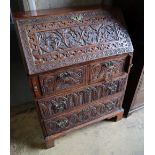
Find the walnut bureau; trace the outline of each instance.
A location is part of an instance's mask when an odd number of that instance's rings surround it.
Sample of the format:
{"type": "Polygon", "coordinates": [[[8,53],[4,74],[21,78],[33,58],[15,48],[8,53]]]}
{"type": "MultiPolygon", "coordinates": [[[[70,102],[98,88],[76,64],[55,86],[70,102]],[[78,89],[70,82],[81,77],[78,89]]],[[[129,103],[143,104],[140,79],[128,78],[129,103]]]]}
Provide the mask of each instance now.
{"type": "Polygon", "coordinates": [[[113,117],[119,120],[122,118],[123,112],[122,104],[129,72],[131,67],[133,48],[131,41],[123,22],[122,18],[119,13],[100,7],[92,7],[90,8],[75,8],[57,9],[32,12],[22,12],[14,14],[14,18],[24,60],[29,80],[34,96],[35,103],[47,148],[52,147],[55,139],[69,132],[83,127],[101,120],[113,118],[113,117]]]}

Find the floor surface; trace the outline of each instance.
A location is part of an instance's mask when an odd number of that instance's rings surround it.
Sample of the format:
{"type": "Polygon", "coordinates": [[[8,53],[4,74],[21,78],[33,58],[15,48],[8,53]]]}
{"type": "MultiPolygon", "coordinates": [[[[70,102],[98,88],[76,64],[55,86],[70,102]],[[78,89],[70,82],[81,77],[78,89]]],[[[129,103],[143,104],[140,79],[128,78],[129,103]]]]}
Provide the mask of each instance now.
{"type": "Polygon", "coordinates": [[[95,124],[76,131],[70,133],[65,136],[55,140],[55,147],[48,149],[44,149],[43,140],[41,129],[38,121],[36,112],[32,108],[31,110],[14,116],[11,119],[11,155],[143,155],[144,139],[143,138],[144,126],[143,128],[144,123],[143,118],[144,114],[143,109],[136,112],[127,118],[125,118],[118,122],[104,121],[99,122],[95,124]]]}

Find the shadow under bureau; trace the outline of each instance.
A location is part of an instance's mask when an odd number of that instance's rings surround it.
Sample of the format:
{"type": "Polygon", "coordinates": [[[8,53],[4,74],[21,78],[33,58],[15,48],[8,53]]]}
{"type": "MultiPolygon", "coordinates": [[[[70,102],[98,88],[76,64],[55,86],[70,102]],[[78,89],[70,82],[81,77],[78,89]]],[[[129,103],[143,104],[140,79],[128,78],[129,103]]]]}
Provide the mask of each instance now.
{"type": "Polygon", "coordinates": [[[22,12],[14,14],[14,18],[21,47],[29,80],[34,96],[36,107],[43,132],[47,148],[52,147],[55,139],[73,130],[83,127],[101,120],[116,117],[116,120],[120,120],[123,115],[123,111],[122,104],[126,87],[128,76],[131,66],[133,47],[129,36],[125,28],[124,23],[119,13],[101,8],[95,7],[93,8],[79,8],[57,9],[32,12],[22,12]]]}

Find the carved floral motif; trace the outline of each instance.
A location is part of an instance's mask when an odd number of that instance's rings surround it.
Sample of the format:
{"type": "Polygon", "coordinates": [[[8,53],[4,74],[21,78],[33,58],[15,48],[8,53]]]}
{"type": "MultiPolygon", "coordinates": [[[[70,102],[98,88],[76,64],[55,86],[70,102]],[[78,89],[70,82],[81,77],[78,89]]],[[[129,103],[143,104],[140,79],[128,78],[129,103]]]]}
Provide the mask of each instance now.
{"type": "Polygon", "coordinates": [[[85,66],[81,66],[83,67],[75,68],[71,69],[66,71],[48,74],[44,74],[39,76],[39,79],[41,87],[42,93],[45,95],[52,93],[55,91],[58,91],[64,89],[70,88],[74,86],[83,84],[85,81],[85,66]]]}
{"type": "Polygon", "coordinates": [[[125,60],[126,59],[121,59],[123,60],[112,60],[110,61],[97,63],[92,65],[91,68],[91,81],[94,81],[102,79],[103,80],[110,80],[114,77],[117,76],[123,72],[124,72],[125,60]]]}
{"type": "Polygon", "coordinates": [[[82,90],[69,94],[62,96],[53,97],[47,100],[43,100],[39,101],[39,105],[41,113],[43,118],[47,118],[55,114],[63,112],[76,107],[80,105],[87,104],[100,99],[106,96],[111,95],[112,95],[123,90],[126,82],[126,78],[121,78],[121,79],[111,82],[105,82],[101,84],[96,86],[92,86],[82,90]]]}
{"type": "Polygon", "coordinates": [[[45,125],[47,132],[48,135],[54,134],[68,129],[92,120],[96,119],[96,118],[104,116],[104,115],[109,113],[120,108],[121,103],[122,101],[122,97],[117,98],[105,103],[101,103],[97,105],[89,105],[88,107],[84,108],[83,109],[63,117],[57,118],[53,120],[45,121],[45,125]]]}
{"type": "Polygon", "coordinates": [[[132,44],[127,32],[123,26],[118,22],[106,11],[98,9],[93,11],[84,11],[80,13],[75,13],[78,17],[80,14],[83,18],[78,21],[72,19],[72,13],[65,15],[61,16],[39,17],[35,19],[27,19],[17,20],[17,24],[19,29],[25,56],[28,64],[29,74],[45,71],[52,69],[58,68],[64,66],[82,62],[105,57],[107,56],[120,54],[124,53],[133,52],[132,44]]]}
{"type": "Polygon", "coordinates": [[[100,43],[105,42],[113,41],[117,41],[119,39],[117,35],[115,27],[113,23],[107,25],[102,24],[96,25],[85,26],[68,28],[51,31],[35,32],[37,44],[39,45],[39,52],[41,55],[44,54],[59,50],[59,49],[62,50],[69,48],[86,46],[100,43]]]}

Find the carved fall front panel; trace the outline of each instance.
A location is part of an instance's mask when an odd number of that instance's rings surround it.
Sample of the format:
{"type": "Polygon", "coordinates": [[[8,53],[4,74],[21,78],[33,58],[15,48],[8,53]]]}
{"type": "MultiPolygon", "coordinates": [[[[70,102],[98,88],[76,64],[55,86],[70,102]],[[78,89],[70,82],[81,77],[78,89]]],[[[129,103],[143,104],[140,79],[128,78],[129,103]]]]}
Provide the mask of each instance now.
{"type": "Polygon", "coordinates": [[[100,99],[109,95],[112,95],[118,92],[123,91],[126,82],[126,78],[121,78],[118,80],[116,80],[112,82],[107,82],[101,83],[95,86],[90,86],[82,90],[78,91],[66,95],[56,96],[58,97],[53,97],[46,99],[45,99],[38,101],[41,114],[43,118],[48,118],[54,115],[55,114],[60,114],[60,113],[74,108],[81,105],[87,104],[100,99]]]}
{"type": "Polygon", "coordinates": [[[49,70],[57,68],[64,66],[82,62],[105,57],[124,53],[133,52],[133,48],[129,37],[127,32],[123,26],[117,21],[113,18],[109,12],[98,9],[93,11],[85,11],[80,13],[78,12],[73,14],[71,13],[65,15],[59,16],[39,17],[35,19],[23,19],[17,20],[17,25],[19,29],[25,56],[28,64],[29,73],[31,74],[49,70]]]}
{"type": "Polygon", "coordinates": [[[82,109],[70,114],[65,115],[67,116],[61,117],[59,119],[59,117],[52,120],[48,120],[44,121],[46,130],[47,131],[47,135],[55,134],[59,132],[67,130],[67,129],[75,127],[79,125],[95,119],[103,116],[106,114],[113,112],[114,110],[118,110],[120,107],[121,109],[122,97],[119,97],[117,98],[105,103],[101,103],[96,105],[90,105],[82,109]]]}

